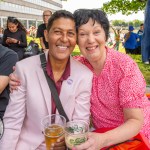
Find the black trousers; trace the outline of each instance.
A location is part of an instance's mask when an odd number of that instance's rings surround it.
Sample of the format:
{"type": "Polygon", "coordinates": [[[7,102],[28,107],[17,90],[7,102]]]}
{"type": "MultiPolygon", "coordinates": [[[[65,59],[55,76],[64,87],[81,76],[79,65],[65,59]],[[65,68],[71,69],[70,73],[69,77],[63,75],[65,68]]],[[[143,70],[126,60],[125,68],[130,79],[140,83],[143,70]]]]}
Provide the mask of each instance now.
{"type": "Polygon", "coordinates": [[[136,54],[136,49],[131,49],[125,48],[126,54],[136,54]]]}

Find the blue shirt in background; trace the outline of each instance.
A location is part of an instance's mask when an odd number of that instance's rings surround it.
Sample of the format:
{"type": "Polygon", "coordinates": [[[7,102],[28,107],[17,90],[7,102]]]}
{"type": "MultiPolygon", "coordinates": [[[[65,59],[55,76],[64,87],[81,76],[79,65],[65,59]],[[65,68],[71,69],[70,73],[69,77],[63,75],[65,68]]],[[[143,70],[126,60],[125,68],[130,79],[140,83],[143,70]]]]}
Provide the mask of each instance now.
{"type": "MultiPolygon", "coordinates": [[[[132,33],[131,31],[130,36],[124,44],[124,47],[128,49],[136,49],[137,47],[137,40],[139,37],[139,35],[133,32],[132,33]]],[[[125,34],[125,36],[124,39],[126,36],[125,34]]]]}

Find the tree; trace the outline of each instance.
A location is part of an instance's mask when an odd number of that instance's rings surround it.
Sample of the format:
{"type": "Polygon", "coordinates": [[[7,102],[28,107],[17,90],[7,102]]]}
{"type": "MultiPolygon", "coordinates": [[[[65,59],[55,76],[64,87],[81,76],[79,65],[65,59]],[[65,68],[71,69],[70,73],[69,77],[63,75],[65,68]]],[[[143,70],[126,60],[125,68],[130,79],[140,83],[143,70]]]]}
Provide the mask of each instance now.
{"type": "Polygon", "coordinates": [[[133,21],[134,25],[135,28],[139,28],[141,23],[143,23],[143,22],[139,20],[135,20],[133,21]]]}
{"type": "Polygon", "coordinates": [[[108,14],[115,14],[119,12],[120,12],[124,15],[129,15],[133,13],[138,13],[136,12],[141,11],[145,9],[146,4],[147,0],[112,0],[108,2],[103,4],[103,6],[104,7],[100,8],[108,14]]]}
{"type": "Polygon", "coordinates": [[[138,20],[129,21],[127,22],[123,20],[112,20],[111,23],[112,26],[116,28],[119,27],[123,26],[122,27],[124,31],[124,29],[128,29],[129,24],[130,25],[132,25],[137,29],[139,29],[140,24],[143,23],[142,21],[138,20]]]}

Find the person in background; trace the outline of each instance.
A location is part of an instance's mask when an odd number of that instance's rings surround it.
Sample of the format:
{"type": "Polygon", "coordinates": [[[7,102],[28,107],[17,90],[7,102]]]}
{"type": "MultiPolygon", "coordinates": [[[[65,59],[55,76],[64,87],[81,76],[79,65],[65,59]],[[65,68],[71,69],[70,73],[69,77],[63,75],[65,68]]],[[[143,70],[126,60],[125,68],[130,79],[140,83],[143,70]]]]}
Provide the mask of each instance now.
{"type": "Polygon", "coordinates": [[[3,40],[2,45],[7,47],[15,51],[18,55],[19,60],[22,60],[24,56],[24,53],[25,49],[27,46],[26,30],[22,24],[17,18],[13,17],[8,17],[7,22],[7,27],[4,31],[3,40]]]}
{"type": "Polygon", "coordinates": [[[144,24],[142,24],[141,23],[140,28],[137,33],[139,36],[138,40],[137,41],[137,47],[136,54],[139,54],[140,56],[141,52],[141,42],[143,34],[144,26],[144,24]]]}
{"type": "Polygon", "coordinates": [[[2,27],[0,27],[0,44],[2,44],[3,34],[4,32],[2,27]]]}
{"type": "Polygon", "coordinates": [[[113,29],[115,36],[115,40],[114,49],[118,51],[119,51],[120,37],[120,36],[122,30],[122,26],[120,29],[116,29],[111,26],[112,30],[113,29]]]}
{"type": "Polygon", "coordinates": [[[144,29],[142,41],[141,47],[142,49],[142,60],[144,64],[150,64],[150,39],[149,41],[150,35],[150,0],[148,0],[147,3],[145,13],[144,25],[144,29]]]}
{"type": "Polygon", "coordinates": [[[7,105],[9,100],[9,93],[10,93],[8,84],[9,82],[9,77],[10,73],[14,72],[13,71],[13,67],[16,63],[18,61],[18,57],[16,53],[12,50],[7,48],[8,47],[5,47],[0,44],[0,118],[2,119],[4,115],[6,108],[7,105]]]}
{"type": "Polygon", "coordinates": [[[30,30],[30,32],[29,36],[30,36],[34,39],[36,36],[36,31],[37,33],[36,27],[32,25],[29,30],[30,30]]]}
{"type": "Polygon", "coordinates": [[[43,13],[43,19],[44,23],[38,26],[37,32],[37,36],[35,37],[40,38],[40,44],[42,48],[42,51],[46,50],[47,48],[48,50],[48,43],[45,39],[44,34],[44,30],[45,32],[48,22],[49,18],[51,17],[52,13],[50,10],[45,10],[43,13]]]}
{"type": "Polygon", "coordinates": [[[125,34],[124,39],[124,45],[126,53],[127,54],[135,54],[136,53],[137,43],[137,39],[140,37],[135,33],[133,32],[134,28],[133,26],[129,26],[129,30],[128,28],[129,32],[125,34]]]}
{"type": "MultiPolygon", "coordinates": [[[[112,130],[104,133],[98,133],[90,132],[88,137],[88,141],[81,145],[73,148],[79,150],[98,150],[105,147],[125,141],[131,138],[140,132],[143,133],[150,141],[150,102],[145,95],[146,84],[144,78],[137,65],[131,58],[127,55],[106,47],[106,43],[109,35],[109,22],[107,17],[105,13],[98,9],[79,9],[74,12],[75,20],[76,22],[77,40],[78,45],[83,56],[76,56],[75,59],[81,62],[89,68],[93,73],[92,89],[91,100],[91,115],[93,126],[96,129],[108,128],[112,130]]],[[[20,87],[15,86],[21,84],[19,80],[14,74],[11,77],[11,82],[10,82],[12,90],[20,87]]]]}
{"type": "MultiPolygon", "coordinates": [[[[34,149],[45,150],[44,136],[42,133],[41,121],[45,116],[53,114],[58,114],[55,104],[51,96],[51,92],[44,74],[41,64],[39,55],[22,60],[16,64],[16,74],[22,82],[21,86],[18,89],[18,91],[14,91],[10,96],[10,100],[5,113],[4,118],[5,131],[3,136],[0,142],[0,150],[29,150],[34,149]]],[[[76,43],[76,34],[75,23],[73,14],[69,12],[64,10],[60,10],[55,12],[49,20],[45,34],[46,40],[49,44],[49,50],[45,54],[47,59],[47,63],[46,68],[47,74],[54,82],[63,107],[67,115],[69,120],[83,120],[88,123],[90,116],[90,100],[92,81],[93,76],[91,71],[87,67],[75,60],[70,56],[75,47],[76,43]],[[80,72],[80,78],[78,72],[80,72]]],[[[66,150],[65,146],[58,145],[58,149],[66,150]]]]}

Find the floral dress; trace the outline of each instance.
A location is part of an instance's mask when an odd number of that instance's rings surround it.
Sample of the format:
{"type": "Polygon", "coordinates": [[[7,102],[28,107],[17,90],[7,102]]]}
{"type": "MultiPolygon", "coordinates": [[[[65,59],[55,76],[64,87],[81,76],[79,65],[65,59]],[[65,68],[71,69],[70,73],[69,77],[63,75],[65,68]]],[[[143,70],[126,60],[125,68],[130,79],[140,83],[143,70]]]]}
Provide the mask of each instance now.
{"type": "Polygon", "coordinates": [[[96,129],[99,128],[112,128],[117,127],[124,123],[124,118],[123,109],[126,108],[142,108],[144,115],[144,122],[143,127],[140,132],[144,133],[144,135],[150,139],[150,102],[145,95],[145,90],[146,84],[144,78],[137,65],[128,55],[121,53],[118,52],[112,49],[110,49],[106,47],[107,51],[107,56],[105,64],[103,69],[99,75],[95,74],[92,67],[88,61],[83,57],[77,56],[79,57],[74,57],[88,67],[93,73],[94,75],[93,80],[93,84],[91,98],[91,111],[93,124],[96,129]]]}

